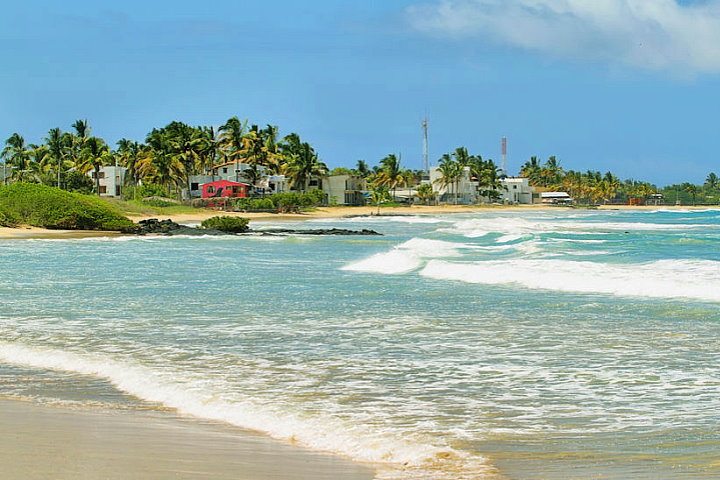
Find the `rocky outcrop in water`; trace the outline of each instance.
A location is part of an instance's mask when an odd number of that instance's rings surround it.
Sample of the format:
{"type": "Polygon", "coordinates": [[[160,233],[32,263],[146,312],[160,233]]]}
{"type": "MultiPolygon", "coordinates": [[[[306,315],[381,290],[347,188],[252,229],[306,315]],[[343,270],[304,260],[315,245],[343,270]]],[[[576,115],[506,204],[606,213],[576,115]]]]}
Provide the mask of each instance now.
{"type": "Polygon", "coordinates": [[[148,219],[138,222],[136,230],[126,233],[133,233],[139,235],[162,235],[166,236],[185,235],[226,235],[226,233],[216,230],[198,228],[181,225],[171,220],[148,219]]]}
{"type": "Polygon", "coordinates": [[[250,230],[245,233],[235,234],[216,230],[185,226],[168,219],[167,220],[150,219],[140,221],[135,228],[124,232],[139,235],[159,235],[166,236],[189,235],[199,236],[200,235],[263,235],[274,236],[297,235],[316,235],[355,236],[379,236],[381,234],[373,230],[366,229],[358,230],[340,229],[336,228],[324,229],[280,229],[250,230]]]}

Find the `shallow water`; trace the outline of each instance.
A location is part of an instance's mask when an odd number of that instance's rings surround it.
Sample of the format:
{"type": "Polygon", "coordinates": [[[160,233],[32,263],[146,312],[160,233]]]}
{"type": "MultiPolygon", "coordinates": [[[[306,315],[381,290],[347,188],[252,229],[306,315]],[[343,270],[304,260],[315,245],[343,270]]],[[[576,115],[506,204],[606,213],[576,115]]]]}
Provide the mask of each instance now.
{"type": "Polygon", "coordinates": [[[715,478],[720,476],[720,249],[720,212],[580,212],[560,210],[547,212],[491,212],[472,215],[372,218],[312,221],[305,227],[373,228],[386,234],[382,237],[313,237],[129,238],[0,242],[0,395],[52,402],[131,408],[175,408],[187,414],[224,421],[314,448],[384,465],[379,478],[478,478],[498,470],[512,478],[715,478]]]}

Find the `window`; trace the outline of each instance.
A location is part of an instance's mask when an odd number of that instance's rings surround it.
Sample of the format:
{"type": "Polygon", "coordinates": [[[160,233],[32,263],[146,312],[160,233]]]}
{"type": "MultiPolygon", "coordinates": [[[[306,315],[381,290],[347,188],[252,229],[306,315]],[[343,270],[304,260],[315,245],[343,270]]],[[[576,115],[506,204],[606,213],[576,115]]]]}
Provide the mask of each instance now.
{"type": "Polygon", "coordinates": [[[209,186],[207,189],[207,192],[211,194],[212,194],[216,191],[215,190],[213,186],[209,186]]]}
{"type": "Polygon", "coordinates": [[[225,174],[229,173],[228,172],[228,168],[226,167],[225,167],[222,169],[222,173],[225,174]]]}
{"type": "Polygon", "coordinates": [[[513,189],[517,189],[517,185],[513,185],[513,189]]]}
{"type": "Polygon", "coordinates": [[[191,183],[191,190],[193,191],[197,191],[199,188],[199,184],[197,183],[191,183]]]}
{"type": "Polygon", "coordinates": [[[99,193],[102,194],[106,194],[107,192],[107,187],[103,185],[102,184],[99,188],[99,193]]]}

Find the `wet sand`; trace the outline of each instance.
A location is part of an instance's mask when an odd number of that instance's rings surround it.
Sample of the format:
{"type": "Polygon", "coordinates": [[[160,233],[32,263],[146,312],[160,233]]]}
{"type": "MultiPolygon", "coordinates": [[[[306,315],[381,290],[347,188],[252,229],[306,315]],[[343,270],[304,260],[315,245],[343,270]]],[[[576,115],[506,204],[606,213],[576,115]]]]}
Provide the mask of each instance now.
{"type": "Polygon", "coordinates": [[[45,406],[13,400],[0,400],[0,477],[9,480],[36,480],[52,478],[56,480],[125,479],[133,478],[153,480],[181,479],[246,480],[371,480],[375,473],[370,467],[328,454],[316,453],[274,441],[258,434],[219,424],[180,417],[171,413],[155,411],[111,411],[85,410],[45,406]]]}

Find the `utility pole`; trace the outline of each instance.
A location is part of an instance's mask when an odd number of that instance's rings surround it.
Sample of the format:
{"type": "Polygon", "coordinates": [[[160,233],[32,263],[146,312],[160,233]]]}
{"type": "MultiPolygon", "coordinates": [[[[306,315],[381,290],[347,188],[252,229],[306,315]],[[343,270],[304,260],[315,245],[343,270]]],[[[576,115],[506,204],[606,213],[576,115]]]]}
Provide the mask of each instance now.
{"type": "Polygon", "coordinates": [[[429,162],[429,151],[428,132],[428,128],[429,124],[427,116],[422,120],[423,138],[423,167],[425,174],[429,176],[430,167],[429,162]]]}

